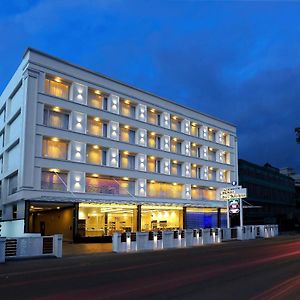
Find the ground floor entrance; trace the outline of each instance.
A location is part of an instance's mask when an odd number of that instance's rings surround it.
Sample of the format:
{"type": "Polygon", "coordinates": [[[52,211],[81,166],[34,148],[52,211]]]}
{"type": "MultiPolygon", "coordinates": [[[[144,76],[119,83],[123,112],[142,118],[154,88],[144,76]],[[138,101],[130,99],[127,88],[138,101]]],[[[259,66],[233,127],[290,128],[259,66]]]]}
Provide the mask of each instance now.
{"type": "Polygon", "coordinates": [[[95,203],[75,203],[43,202],[28,202],[28,211],[26,223],[27,232],[32,232],[41,233],[42,235],[63,234],[65,241],[94,242],[110,242],[114,232],[123,232],[184,229],[219,227],[226,227],[226,210],[218,208],[196,208],[171,205],[142,205],[95,203]]]}

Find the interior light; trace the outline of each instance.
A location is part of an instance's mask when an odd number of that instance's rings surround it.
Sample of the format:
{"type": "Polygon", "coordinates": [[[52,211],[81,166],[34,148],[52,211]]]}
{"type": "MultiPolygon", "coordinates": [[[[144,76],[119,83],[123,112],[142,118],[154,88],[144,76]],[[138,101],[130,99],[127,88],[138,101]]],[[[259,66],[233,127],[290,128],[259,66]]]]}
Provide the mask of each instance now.
{"type": "Polygon", "coordinates": [[[209,147],[209,149],[208,147],[209,151],[213,151],[213,148],[209,147]]]}
{"type": "Polygon", "coordinates": [[[61,78],[59,77],[55,77],[54,79],[55,81],[60,83],[61,82],[61,78]]]}
{"type": "Polygon", "coordinates": [[[155,156],[150,156],[150,159],[153,160],[155,159],[155,156]]]}
{"type": "Polygon", "coordinates": [[[125,125],[124,127],[125,129],[129,129],[129,125],[125,125]]]}
{"type": "Polygon", "coordinates": [[[155,113],[155,109],[153,108],[149,110],[151,111],[149,112],[155,113]]]}
{"type": "Polygon", "coordinates": [[[130,179],[127,177],[123,177],[123,180],[128,181],[130,179]]]}
{"type": "Polygon", "coordinates": [[[102,94],[101,93],[99,90],[95,90],[94,93],[98,95],[102,94]]]}
{"type": "Polygon", "coordinates": [[[100,120],[100,118],[98,117],[96,117],[95,116],[94,121],[99,122],[100,120]]]}
{"type": "Polygon", "coordinates": [[[52,172],[57,173],[61,170],[57,169],[53,168],[54,169],[49,169],[49,172],[52,172]]]}
{"type": "Polygon", "coordinates": [[[59,141],[59,139],[55,137],[51,139],[52,141],[57,142],[59,141]]]}
{"type": "Polygon", "coordinates": [[[125,100],[124,103],[129,105],[130,103],[130,101],[129,100],[125,100]]]}
{"type": "Polygon", "coordinates": [[[209,170],[213,170],[213,167],[209,167],[209,170]]]}
{"type": "Polygon", "coordinates": [[[58,207],[57,205],[57,209],[60,209],[59,205],[58,207]]]}
{"type": "Polygon", "coordinates": [[[194,148],[197,144],[196,143],[192,143],[192,145],[194,148]]]}
{"type": "Polygon", "coordinates": [[[207,129],[211,132],[214,130],[211,128],[207,129]]]}
{"type": "Polygon", "coordinates": [[[151,132],[151,136],[155,136],[156,133],[155,132],[151,132]]]}
{"type": "Polygon", "coordinates": [[[130,153],[128,151],[124,151],[123,153],[124,155],[128,155],[130,153]]]}
{"type": "Polygon", "coordinates": [[[198,186],[194,184],[194,185],[191,186],[194,188],[196,188],[198,186]]]}
{"type": "Polygon", "coordinates": [[[213,187],[209,187],[210,190],[213,190],[215,188],[213,187]]]}
{"type": "Polygon", "coordinates": [[[173,160],[173,163],[176,164],[177,164],[177,160],[173,160]]]}
{"type": "Polygon", "coordinates": [[[98,145],[94,145],[93,148],[94,149],[99,149],[99,146],[98,145]]]}
{"type": "Polygon", "coordinates": [[[98,178],[100,176],[98,174],[94,173],[93,175],[92,173],[92,177],[98,178]]]}
{"type": "Polygon", "coordinates": [[[173,142],[174,140],[176,143],[177,139],[178,138],[173,138],[173,142]]]}
{"type": "Polygon", "coordinates": [[[171,183],[175,186],[178,184],[175,182],[171,183]]]}
{"type": "Polygon", "coordinates": [[[194,126],[197,126],[197,123],[193,122],[192,125],[192,126],[196,127],[194,126]]]}
{"type": "Polygon", "coordinates": [[[172,116],[172,117],[175,121],[177,118],[176,116],[172,116]]]}
{"type": "Polygon", "coordinates": [[[58,112],[60,112],[61,111],[59,107],[57,106],[56,105],[53,109],[53,111],[58,112]]]}
{"type": "Polygon", "coordinates": [[[150,183],[155,183],[155,180],[150,180],[150,183]]]}

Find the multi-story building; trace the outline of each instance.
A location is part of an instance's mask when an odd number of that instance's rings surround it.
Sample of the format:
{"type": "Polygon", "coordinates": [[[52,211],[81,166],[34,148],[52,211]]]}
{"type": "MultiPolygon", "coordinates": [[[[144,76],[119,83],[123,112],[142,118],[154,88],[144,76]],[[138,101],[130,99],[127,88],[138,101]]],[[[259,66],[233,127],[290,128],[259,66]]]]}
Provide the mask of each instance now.
{"type": "Polygon", "coordinates": [[[111,236],[114,231],[144,230],[195,227],[226,226],[226,203],[219,199],[218,191],[237,179],[237,152],[236,129],[233,125],[112,79],[100,74],[32,49],[28,48],[19,67],[2,94],[0,100],[0,128],[1,196],[2,220],[24,219],[25,232],[40,232],[44,234],[63,233],[65,239],[111,236]]]}
{"type": "Polygon", "coordinates": [[[245,205],[243,212],[244,218],[244,222],[246,225],[257,224],[278,224],[281,231],[282,230],[293,229],[294,218],[296,206],[295,195],[295,189],[294,180],[288,176],[280,173],[279,169],[274,167],[267,163],[262,166],[240,159],[239,160],[238,166],[239,170],[239,182],[243,187],[247,188],[247,197],[246,202],[251,205],[245,205]]]}

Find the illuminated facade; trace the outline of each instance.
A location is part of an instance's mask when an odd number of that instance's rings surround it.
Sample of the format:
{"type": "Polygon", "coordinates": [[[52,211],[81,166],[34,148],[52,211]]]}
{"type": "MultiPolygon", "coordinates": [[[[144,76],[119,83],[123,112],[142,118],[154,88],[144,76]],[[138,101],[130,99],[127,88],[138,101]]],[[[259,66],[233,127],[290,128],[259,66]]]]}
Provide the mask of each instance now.
{"type": "Polygon", "coordinates": [[[109,236],[115,231],[121,231],[220,226],[224,226],[226,203],[219,198],[219,190],[237,179],[237,152],[236,129],[233,125],[106,77],[99,74],[32,49],[27,49],[21,64],[1,96],[0,103],[0,120],[1,202],[2,220],[23,219],[26,232],[40,232],[47,234],[63,232],[65,239],[109,236]]]}

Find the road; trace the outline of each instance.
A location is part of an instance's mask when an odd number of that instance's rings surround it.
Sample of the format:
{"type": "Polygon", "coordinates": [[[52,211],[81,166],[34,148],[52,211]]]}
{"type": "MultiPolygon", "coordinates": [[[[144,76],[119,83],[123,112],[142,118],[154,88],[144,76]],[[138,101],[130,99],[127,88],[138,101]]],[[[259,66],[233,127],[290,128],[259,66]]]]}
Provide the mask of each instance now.
{"type": "Polygon", "coordinates": [[[84,255],[70,256],[60,259],[44,259],[20,261],[12,261],[0,266],[0,299],[65,299],[192,299],[250,299],[255,300],[278,299],[300,299],[300,235],[272,238],[274,239],[237,242],[229,242],[217,245],[193,248],[141,253],[125,254],[103,253],[84,255]]]}

